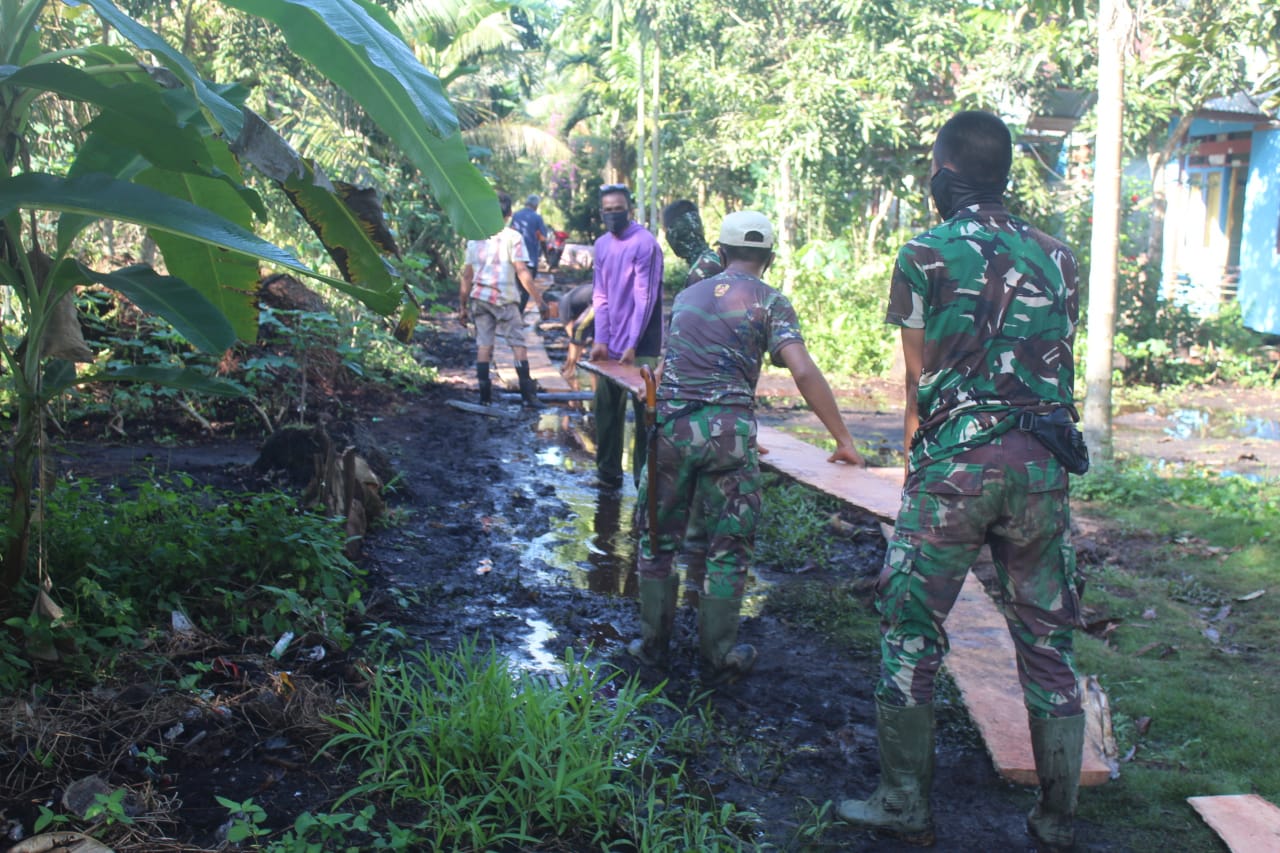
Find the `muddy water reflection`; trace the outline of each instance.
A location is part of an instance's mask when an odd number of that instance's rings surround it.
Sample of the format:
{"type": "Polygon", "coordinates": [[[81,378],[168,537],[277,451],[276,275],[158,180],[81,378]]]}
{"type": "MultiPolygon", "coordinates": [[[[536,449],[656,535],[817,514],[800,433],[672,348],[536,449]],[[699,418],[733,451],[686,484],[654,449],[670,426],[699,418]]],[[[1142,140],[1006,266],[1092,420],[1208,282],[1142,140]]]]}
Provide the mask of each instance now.
{"type": "MultiPolygon", "coordinates": [[[[524,565],[546,582],[563,583],[566,577],[573,586],[604,595],[634,597],[637,593],[635,520],[637,495],[629,476],[621,490],[601,489],[594,482],[594,444],[590,420],[579,413],[567,414],[562,412],[542,416],[537,427],[540,439],[548,443],[535,456],[540,467],[546,472],[559,500],[568,507],[562,518],[549,519],[548,531],[529,544],[524,565]]],[[[769,584],[764,582],[754,572],[748,580],[743,612],[748,615],[758,613],[769,584]]],[[[633,424],[629,419],[624,440],[624,469],[629,471],[633,424]]],[[[697,606],[697,591],[686,588],[682,597],[684,606],[697,606]]],[[[683,577],[683,560],[676,563],[683,577]]]]}

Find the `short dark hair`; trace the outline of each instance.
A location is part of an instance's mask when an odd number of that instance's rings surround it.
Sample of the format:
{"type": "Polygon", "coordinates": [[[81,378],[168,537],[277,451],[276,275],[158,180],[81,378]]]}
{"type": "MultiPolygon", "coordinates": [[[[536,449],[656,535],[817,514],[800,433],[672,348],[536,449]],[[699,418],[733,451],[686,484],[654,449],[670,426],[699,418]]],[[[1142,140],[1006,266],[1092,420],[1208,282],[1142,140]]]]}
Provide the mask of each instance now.
{"type": "Polygon", "coordinates": [[[756,246],[738,246],[721,244],[720,249],[723,253],[726,262],[739,261],[761,264],[768,262],[773,254],[773,249],[756,246]]]}
{"type": "Polygon", "coordinates": [[[511,215],[513,203],[510,195],[503,191],[499,191],[497,196],[501,209],[502,215],[504,219],[511,215]]]}
{"type": "Polygon", "coordinates": [[[935,156],[940,164],[950,163],[957,173],[972,180],[1002,184],[1007,181],[1012,163],[1012,138],[1007,125],[996,115],[983,111],[963,111],[952,116],[938,132],[934,148],[935,156]]]}
{"type": "Polygon", "coordinates": [[[691,213],[700,218],[696,204],[689,200],[685,199],[681,199],[671,203],[664,208],[662,212],[662,221],[664,229],[669,229],[674,221],[680,217],[685,215],[691,213]]]}
{"type": "Polygon", "coordinates": [[[632,207],[633,199],[630,188],[627,185],[620,183],[601,185],[599,189],[599,198],[601,202],[606,195],[617,193],[621,193],[625,195],[627,201],[628,207],[632,207]]]}

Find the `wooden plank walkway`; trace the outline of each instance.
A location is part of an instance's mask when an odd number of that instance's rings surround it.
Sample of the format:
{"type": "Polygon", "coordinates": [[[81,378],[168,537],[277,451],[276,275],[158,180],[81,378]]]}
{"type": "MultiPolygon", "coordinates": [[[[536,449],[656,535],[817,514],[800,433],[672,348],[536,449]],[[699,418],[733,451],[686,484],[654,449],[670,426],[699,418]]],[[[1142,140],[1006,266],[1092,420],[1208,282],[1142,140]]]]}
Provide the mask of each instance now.
{"type": "MultiPolygon", "coordinates": [[[[955,679],[972,718],[983,737],[998,773],[1011,782],[1038,785],[1030,741],[1028,719],[1016,670],[1015,651],[1002,613],[971,572],[946,624],[951,650],[946,659],[947,669],[955,679]]],[[[865,511],[884,522],[893,523],[899,509],[903,473],[901,467],[863,469],[826,462],[829,453],[778,429],[759,427],[758,442],[767,452],[761,456],[761,464],[865,511]]],[[[1094,787],[1111,779],[1111,765],[1106,756],[1104,732],[1110,728],[1106,709],[1086,701],[1087,736],[1080,784],[1094,787]]],[[[642,393],[643,385],[638,369],[611,362],[583,363],[584,368],[628,388],[633,393],[642,393]]]]}
{"type": "Polygon", "coordinates": [[[1249,795],[1210,796],[1192,797],[1187,800],[1203,819],[1222,839],[1232,853],[1273,853],[1280,850],[1280,808],[1259,796],[1249,795]]]}

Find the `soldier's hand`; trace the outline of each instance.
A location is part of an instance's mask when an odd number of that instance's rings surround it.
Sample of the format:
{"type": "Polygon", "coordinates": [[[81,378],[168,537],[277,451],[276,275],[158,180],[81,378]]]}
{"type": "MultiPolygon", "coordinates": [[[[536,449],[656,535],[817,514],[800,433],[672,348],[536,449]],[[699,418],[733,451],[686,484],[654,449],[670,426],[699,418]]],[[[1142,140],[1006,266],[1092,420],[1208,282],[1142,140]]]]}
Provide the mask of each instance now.
{"type": "Polygon", "coordinates": [[[851,446],[844,446],[842,445],[837,447],[834,453],[826,460],[831,463],[842,462],[864,468],[867,467],[867,462],[858,451],[851,446]]]}

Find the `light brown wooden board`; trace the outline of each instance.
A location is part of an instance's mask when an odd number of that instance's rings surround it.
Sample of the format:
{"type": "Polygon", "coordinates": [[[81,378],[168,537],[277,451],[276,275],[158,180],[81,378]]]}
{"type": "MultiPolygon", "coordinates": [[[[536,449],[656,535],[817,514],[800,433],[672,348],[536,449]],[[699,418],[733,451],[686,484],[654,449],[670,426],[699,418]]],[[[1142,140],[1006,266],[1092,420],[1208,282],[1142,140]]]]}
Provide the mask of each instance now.
{"type": "MultiPolygon", "coordinates": [[[[970,572],[945,624],[951,647],[944,664],[958,686],[970,715],[983,738],[997,772],[1009,781],[1027,785],[1038,785],[1030,740],[1028,718],[1017,673],[1014,648],[1004,617],[976,577],[970,572]]],[[[1101,785],[1111,779],[1111,769],[1105,755],[1103,731],[1104,723],[1095,707],[1086,702],[1086,737],[1080,783],[1085,786],[1101,785]]]]}
{"type": "Polygon", "coordinates": [[[1258,795],[1238,795],[1190,797],[1188,801],[1201,817],[1222,839],[1233,853],[1275,853],[1280,850],[1280,808],[1258,795]]]}
{"type": "Polygon", "coordinates": [[[583,360],[578,363],[579,367],[593,374],[604,378],[621,386],[640,399],[644,399],[645,391],[644,382],[638,365],[625,365],[614,360],[590,361],[583,360]]]}
{"type": "Polygon", "coordinates": [[[757,435],[758,444],[768,452],[759,458],[762,465],[862,509],[885,521],[895,521],[899,507],[903,474],[902,468],[860,468],[842,463],[827,463],[828,453],[781,430],[760,426],[757,435]]]}

